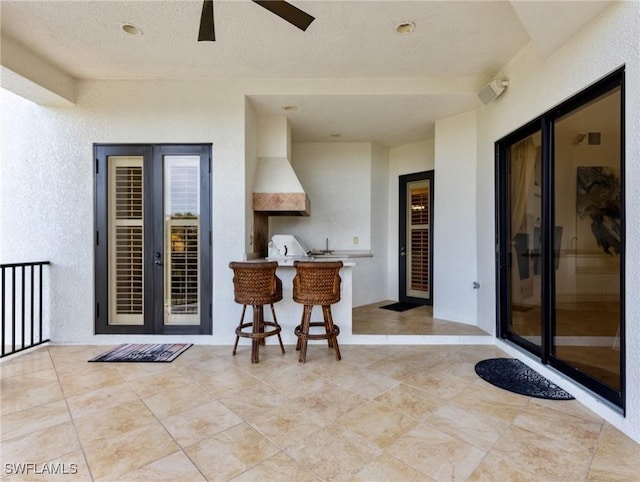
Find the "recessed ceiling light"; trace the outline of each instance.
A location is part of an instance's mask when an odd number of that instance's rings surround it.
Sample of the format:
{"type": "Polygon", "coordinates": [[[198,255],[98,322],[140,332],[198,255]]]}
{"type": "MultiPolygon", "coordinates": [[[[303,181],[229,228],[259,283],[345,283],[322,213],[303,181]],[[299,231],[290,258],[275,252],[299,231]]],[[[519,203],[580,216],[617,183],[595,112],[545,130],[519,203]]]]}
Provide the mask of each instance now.
{"type": "Polygon", "coordinates": [[[416,27],[415,23],[411,21],[406,21],[408,22],[403,22],[399,24],[395,27],[395,31],[398,33],[403,34],[408,34],[414,31],[415,27],[416,27]]]}
{"type": "Polygon", "coordinates": [[[291,105],[286,105],[282,107],[283,110],[287,112],[293,112],[297,110],[297,106],[295,105],[289,104],[291,105]]]}
{"type": "Polygon", "coordinates": [[[339,133],[331,133],[330,136],[332,138],[340,138],[341,136],[341,134],[339,133]]]}
{"type": "Polygon", "coordinates": [[[124,32],[130,35],[142,35],[143,31],[138,27],[130,23],[122,23],[120,29],[124,32]]]}

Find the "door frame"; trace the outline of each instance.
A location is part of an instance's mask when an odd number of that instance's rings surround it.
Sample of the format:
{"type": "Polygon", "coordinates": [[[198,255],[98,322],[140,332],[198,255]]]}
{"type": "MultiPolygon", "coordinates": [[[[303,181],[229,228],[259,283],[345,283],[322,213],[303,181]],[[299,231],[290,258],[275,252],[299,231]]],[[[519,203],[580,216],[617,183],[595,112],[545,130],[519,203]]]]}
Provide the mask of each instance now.
{"type": "Polygon", "coordinates": [[[212,334],[212,237],[211,172],[212,144],[94,144],[94,270],[95,304],[94,308],[95,334],[145,334],[154,335],[177,334],[212,334]],[[201,242],[200,277],[200,325],[165,325],[163,309],[164,300],[163,277],[155,275],[154,252],[163,251],[164,229],[162,221],[163,215],[163,158],[167,155],[196,155],[200,156],[199,184],[201,195],[200,207],[202,215],[200,221],[201,242]],[[143,305],[143,325],[119,325],[109,324],[109,248],[108,231],[109,227],[108,190],[108,158],[114,156],[143,156],[143,185],[154,187],[144,190],[144,216],[151,216],[152,222],[144,222],[145,248],[144,253],[144,277],[145,295],[143,305]]]}
{"type": "Polygon", "coordinates": [[[538,358],[541,363],[552,367],[604,399],[624,414],[626,397],[625,332],[625,239],[625,114],[625,71],[623,66],[562,103],[499,140],[495,142],[496,248],[496,336],[511,344],[517,345],[538,358]],[[554,349],[556,293],[555,286],[555,228],[554,157],[554,121],[617,87],[621,88],[620,136],[621,228],[620,277],[620,391],[615,390],[555,356],[554,349]],[[512,260],[509,252],[508,225],[509,221],[508,168],[508,146],[538,130],[542,133],[542,209],[541,272],[543,286],[541,296],[542,332],[541,343],[539,347],[516,335],[509,332],[511,297],[509,271],[512,260]]]}
{"type": "Polygon", "coordinates": [[[433,247],[434,215],[434,170],[428,170],[399,176],[399,229],[398,236],[399,242],[398,265],[399,286],[398,299],[402,302],[408,302],[423,305],[433,305],[434,294],[433,289],[433,247]],[[407,242],[407,185],[413,181],[430,181],[429,200],[429,267],[428,271],[429,275],[429,290],[430,294],[429,298],[420,298],[407,295],[407,262],[406,250],[407,242]]]}

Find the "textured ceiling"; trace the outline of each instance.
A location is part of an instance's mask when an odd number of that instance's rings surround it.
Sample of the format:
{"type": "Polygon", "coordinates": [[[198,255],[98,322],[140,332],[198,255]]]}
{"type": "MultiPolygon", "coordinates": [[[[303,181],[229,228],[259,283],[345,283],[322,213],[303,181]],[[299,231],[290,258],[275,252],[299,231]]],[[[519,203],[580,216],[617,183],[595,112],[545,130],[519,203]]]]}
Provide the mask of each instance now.
{"type": "MultiPolygon", "coordinates": [[[[243,0],[214,2],[216,42],[197,42],[201,0],[161,1],[108,1],[94,0],[58,1],[1,1],[0,7],[2,36],[10,39],[77,79],[210,79],[214,78],[291,79],[397,78],[490,79],[529,41],[540,42],[541,48],[557,47],[611,2],[518,2],[498,1],[295,1],[291,2],[317,18],[304,33],[251,1],[243,0]],[[547,28],[538,18],[549,9],[549,3],[563,5],[547,28]],[[409,35],[396,34],[394,27],[402,21],[415,21],[415,31],[409,35]],[[123,22],[132,23],[144,31],[142,36],[125,35],[119,27],[123,22]],[[562,16],[573,19],[569,29],[557,28],[562,16]]],[[[290,115],[294,140],[326,140],[327,132],[340,132],[343,140],[372,140],[387,146],[421,140],[433,132],[433,120],[478,107],[478,100],[467,91],[461,94],[448,93],[407,96],[358,95],[297,97],[253,96],[250,101],[262,115],[282,115],[281,102],[298,104],[299,110],[290,115]]]]}
{"type": "Polygon", "coordinates": [[[217,42],[196,42],[202,1],[183,0],[179,1],[32,1],[2,1],[2,33],[56,64],[74,77],[100,79],[143,78],[195,78],[238,77],[260,78],[335,77],[410,77],[491,75],[503,66],[529,39],[509,2],[368,1],[343,2],[337,1],[292,2],[316,18],[306,32],[300,31],[258,5],[248,1],[215,1],[214,6],[217,42]],[[412,35],[399,35],[394,30],[395,25],[406,20],[415,21],[417,28],[412,35]],[[136,37],[124,34],[119,28],[122,22],[130,22],[143,30],[144,35],[136,37]]]}

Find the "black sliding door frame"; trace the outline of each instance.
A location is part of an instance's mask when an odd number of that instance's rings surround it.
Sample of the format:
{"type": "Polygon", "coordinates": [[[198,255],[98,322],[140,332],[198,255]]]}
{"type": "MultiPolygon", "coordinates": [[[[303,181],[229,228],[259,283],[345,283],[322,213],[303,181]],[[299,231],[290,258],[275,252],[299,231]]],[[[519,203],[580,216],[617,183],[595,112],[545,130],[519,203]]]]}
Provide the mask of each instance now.
{"type": "MultiPolygon", "coordinates": [[[[538,345],[525,338],[508,332],[508,326],[510,319],[510,309],[512,296],[510,278],[510,268],[515,261],[511,252],[509,235],[510,231],[510,212],[511,208],[509,191],[510,162],[509,147],[541,130],[542,123],[540,118],[527,124],[499,141],[495,144],[496,166],[496,242],[497,288],[496,293],[497,333],[500,338],[509,339],[537,356],[542,357],[543,352],[542,348],[544,341],[538,345]]],[[[544,305],[544,291],[541,298],[544,305]]],[[[543,179],[545,168],[543,159],[543,179]]]]}
{"type": "Polygon", "coordinates": [[[541,363],[551,366],[617,407],[624,413],[625,407],[625,283],[625,178],[624,67],[605,77],[566,101],[496,142],[495,146],[496,168],[496,294],[497,336],[526,350],[539,358],[541,363]],[[556,202],[555,195],[555,147],[554,130],[556,121],[616,88],[620,88],[621,99],[620,112],[620,221],[621,228],[620,271],[620,361],[620,387],[619,391],[577,369],[555,355],[554,339],[556,332],[556,262],[555,217],[556,202]],[[511,319],[511,288],[510,269],[512,262],[510,250],[510,217],[509,170],[510,166],[509,147],[537,131],[541,132],[542,201],[541,232],[541,273],[542,279],[541,302],[541,320],[542,326],[540,346],[509,331],[511,319]]]}

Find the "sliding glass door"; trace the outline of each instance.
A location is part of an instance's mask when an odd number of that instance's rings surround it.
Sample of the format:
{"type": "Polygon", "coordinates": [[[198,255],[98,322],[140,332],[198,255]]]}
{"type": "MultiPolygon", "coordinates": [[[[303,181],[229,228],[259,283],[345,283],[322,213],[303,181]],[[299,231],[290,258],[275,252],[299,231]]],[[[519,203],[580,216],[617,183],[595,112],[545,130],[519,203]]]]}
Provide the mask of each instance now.
{"type": "Polygon", "coordinates": [[[624,406],[624,160],[623,118],[624,94],[624,71],[618,71],[497,143],[498,265],[498,331],[500,336],[526,349],[557,369],[620,407],[624,406]]]}
{"type": "Polygon", "coordinates": [[[509,314],[508,330],[511,335],[518,338],[521,343],[528,345],[532,351],[539,353],[542,342],[542,325],[541,310],[542,306],[540,249],[542,209],[541,188],[541,134],[538,129],[508,147],[508,185],[509,219],[508,223],[509,235],[509,255],[508,272],[510,293],[508,306],[509,314]]]}
{"type": "Polygon", "coordinates": [[[621,390],[620,336],[621,328],[621,258],[623,246],[622,230],[621,87],[618,86],[558,118],[553,124],[554,190],[554,220],[565,232],[558,253],[554,295],[555,303],[552,356],[557,360],[596,380],[617,392],[621,390]]]}

